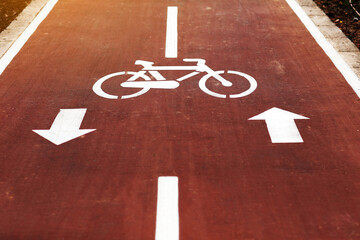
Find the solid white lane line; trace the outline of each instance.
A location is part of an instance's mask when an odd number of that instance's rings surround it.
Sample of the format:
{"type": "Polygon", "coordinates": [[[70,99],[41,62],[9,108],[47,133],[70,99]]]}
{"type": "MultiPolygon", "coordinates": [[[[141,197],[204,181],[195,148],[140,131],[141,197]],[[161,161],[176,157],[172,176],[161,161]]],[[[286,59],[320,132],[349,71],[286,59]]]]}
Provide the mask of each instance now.
{"type": "Polygon", "coordinates": [[[286,1],[308,30],[315,39],[316,41],[325,52],[334,64],[344,77],[350,86],[351,86],[360,99],[360,80],[349,66],[341,57],[333,47],[326,39],[324,36],[312,21],[307,15],[298,3],[294,0],[286,0],[286,1]]]}
{"type": "Polygon", "coordinates": [[[177,7],[171,6],[173,7],[168,7],[167,16],[167,21],[166,40],[166,44],[165,57],[168,58],[177,58],[178,54],[178,7],[177,7]]]}
{"type": "Polygon", "coordinates": [[[179,240],[179,221],[178,198],[178,177],[158,177],[158,191],[157,208],[156,227],[156,231],[155,240],[179,240]]]}
{"type": "Polygon", "coordinates": [[[58,1],[59,0],[49,0],[49,1],[39,13],[31,23],[26,29],[14,43],[3,56],[0,60],[0,76],[6,68],[10,63],[12,60],[18,53],[27,41],[36,30],[37,28],[50,12],[58,1]]]}

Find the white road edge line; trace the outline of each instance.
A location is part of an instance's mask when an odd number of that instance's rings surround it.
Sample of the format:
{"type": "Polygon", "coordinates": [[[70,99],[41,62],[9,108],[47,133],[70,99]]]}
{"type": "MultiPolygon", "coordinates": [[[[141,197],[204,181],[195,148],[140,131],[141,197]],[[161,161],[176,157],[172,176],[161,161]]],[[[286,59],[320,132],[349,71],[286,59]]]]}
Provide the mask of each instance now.
{"type": "Polygon", "coordinates": [[[170,6],[172,7],[168,7],[167,16],[167,21],[166,40],[166,44],[165,57],[168,58],[177,58],[178,54],[178,7],[174,6],[170,6]]]}
{"type": "Polygon", "coordinates": [[[43,8],[35,18],[25,30],[14,43],[2,57],[0,60],[0,75],[1,75],[13,59],[18,53],[38,27],[41,23],[47,16],[53,8],[58,1],[59,0],[49,0],[49,1],[43,8]]]}
{"type": "Polygon", "coordinates": [[[178,197],[178,177],[172,177],[169,176],[165,177],[158,177],[158,187],[157,206],[156,229],[155,240],[179,240],[179,220],[178,197]]]}
{"type": "Polygon", "coordinates": [[[298,3],[294,0],[285,0],[299,18],[311,34],[319,45],[321,47],[344,77],[348,83],[353,89],[360,99],[360,80],[350,67],[342,58],[330,43],[329,43],[321,32],[307,15],[298,3]]]}

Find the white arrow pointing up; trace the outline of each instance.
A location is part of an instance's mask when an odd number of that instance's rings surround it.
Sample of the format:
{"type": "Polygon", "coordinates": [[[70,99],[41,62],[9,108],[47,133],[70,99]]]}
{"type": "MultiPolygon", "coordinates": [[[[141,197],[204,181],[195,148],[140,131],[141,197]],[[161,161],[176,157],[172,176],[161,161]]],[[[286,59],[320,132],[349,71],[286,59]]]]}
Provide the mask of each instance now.
{"type": "Polygon", "coordinates": [[[76,138],[96,130],[97,129],[85,129],[79,130],[87,109],[61,109],[54,121],[50,129],[48,130],[32,130],[36,133],[53,143],[59,145],[76,138]]]}
{"type": "Polygon", "coordinates": [[[250,120],[265,120],[266,122],[269,133],[272,143],[302,143],[303,140],[297,127],[294,120],[297,119],[309,119],[309,118],[287,111],[274,107],[260,114],[249,119],[250,120]]]}

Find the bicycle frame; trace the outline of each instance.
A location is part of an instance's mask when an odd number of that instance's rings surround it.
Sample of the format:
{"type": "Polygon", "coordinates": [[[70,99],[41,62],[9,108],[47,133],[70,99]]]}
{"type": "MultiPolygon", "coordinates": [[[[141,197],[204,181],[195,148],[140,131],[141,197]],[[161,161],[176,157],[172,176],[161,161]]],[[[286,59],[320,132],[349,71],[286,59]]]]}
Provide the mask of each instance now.
{"type": "Polygon", "coordinates": [[[205,64],[207,62],[203,59],[183,59],[184,62],[197,62],[197,65],[193,66],[153,66],[153,62],[138,60],[134,63],[137,65],[142,65],[143,69],[129,79],[127,81],[133,81],[144,75],[148,71],[157,81],[164,81],[167,79],[161,75],[158,71],[195,71],[191,73],[177,79],[175,80],[180,82],[197,75],[202,72],[205,72],[215,78],[219,81],[225,86],[231,87],[232,83],[226,80],[205,64]]]}

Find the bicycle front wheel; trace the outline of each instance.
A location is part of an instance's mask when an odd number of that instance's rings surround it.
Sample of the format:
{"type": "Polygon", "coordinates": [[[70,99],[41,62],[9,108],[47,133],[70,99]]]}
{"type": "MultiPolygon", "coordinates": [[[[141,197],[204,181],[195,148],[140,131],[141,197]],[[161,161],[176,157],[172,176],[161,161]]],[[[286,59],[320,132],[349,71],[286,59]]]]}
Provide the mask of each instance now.
{"type": "MultiPolygon", "coordinates": [[[[219,93],[209,89],[207,85],[212,76],[211,74],[208,74],[201,78],[199,82],[199,86],[202,91],[211,96],[219,98],[239,98],[247,96],[254,92],[257,87],[257,81],[251,76],[247,74],[240,72],[230,70],[226,72],[226,74],[230,74],[238,76],[240,76],[240,78],[236,78],[240,81],[246,82],[250,84],[250,86],[245,90],[240,90],[243,92],[232,94],[227,94],[219,93]]],[[[224,75],[226,71],[216,71],[215,73],[219,75],[224,75]]]]}

